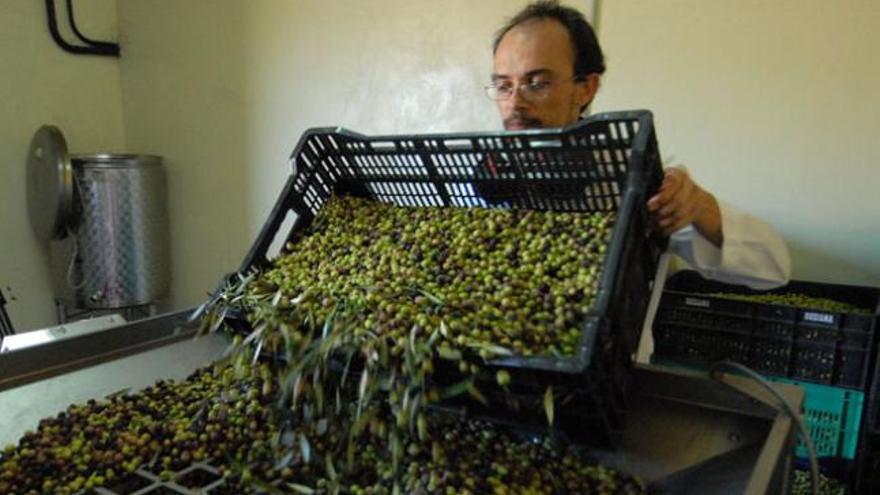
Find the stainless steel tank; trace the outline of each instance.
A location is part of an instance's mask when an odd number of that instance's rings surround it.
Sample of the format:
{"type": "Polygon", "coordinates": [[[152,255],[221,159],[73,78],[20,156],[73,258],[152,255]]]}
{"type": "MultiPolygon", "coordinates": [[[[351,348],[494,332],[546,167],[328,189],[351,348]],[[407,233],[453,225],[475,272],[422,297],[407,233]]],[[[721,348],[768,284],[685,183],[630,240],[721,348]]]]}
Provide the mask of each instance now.
{"type": "Polygon", "coordinates": [[[98,154],[94,155],[75,155],[71,157],[73,177],[73,211],[66,226],[66,235],[49,242],[56,298],[71,308],[92,309],[112,309],[153,304],[168,294],[170,278],[166,177],[160,157],[148,155],[98,154]]]}
{"type": "Polygon", "coordinates": [[[115,308],[153,303],[168,294],[170,275],[166,179],[160,156],[145,155],[98,154],[94,155],[73,155],[72,160],[76,194],[75,201],[79,207],[73,235],[80,260],[75,303],[78,308],[115,308]]]}
{"type": "Polygon", "coordinates": [[[70,309],[102,310],[154,305],[169,292],[170,274],[166,178],[160,157],[151,155],[115,154],[70,155],[62,131],[53,125],[43,125],[33,136],[28,153],[27,165],[27,190],[28,212],[35,235],[50,244],[50,261],[56,301],[70,309]]]}

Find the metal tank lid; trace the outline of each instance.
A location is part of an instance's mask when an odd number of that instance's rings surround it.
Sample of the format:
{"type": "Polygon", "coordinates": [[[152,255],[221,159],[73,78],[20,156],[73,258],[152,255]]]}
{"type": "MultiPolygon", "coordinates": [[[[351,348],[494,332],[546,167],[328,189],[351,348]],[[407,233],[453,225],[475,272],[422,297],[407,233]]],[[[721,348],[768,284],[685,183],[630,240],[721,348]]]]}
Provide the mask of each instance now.
{"type": "Polygon", "coordinates": [[[70,221],[73,215],[73,199],[74,191],[72,167],[65,139],[60,129],[51,125],[44,125],[35,132],[30,144],[26,165],[27,199],[28,213],[33,230],[40,239],[46,241],[63,237],[65,225],[70,221]]]}

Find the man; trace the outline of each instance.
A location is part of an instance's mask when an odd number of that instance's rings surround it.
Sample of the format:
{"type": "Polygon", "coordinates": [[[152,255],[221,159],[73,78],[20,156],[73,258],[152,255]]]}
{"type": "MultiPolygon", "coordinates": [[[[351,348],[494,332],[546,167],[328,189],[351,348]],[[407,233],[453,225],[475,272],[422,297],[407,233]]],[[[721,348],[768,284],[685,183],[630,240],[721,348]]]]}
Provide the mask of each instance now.
{"type": "MultiPolygon", "coordinates": [[[[544,0],[528,5],[499,31],[494,43],[494,67],[490,85],[486,88],[489,96],[496,100],[505,129],[511,130],[546,127],[562,127],[575,123],[596,95],[605,69],[604,57],[594,32],[581,13],[552,1],[544,0]]],[[[744,284],[756,289],[767,289],[787,283],[791,265],[787,247],[779,234],[767,224],[718,200],[692,180],[685,168],[669,167],[657,194],[648,200],[647,208],[656,215],[658,229],[670,238],[670,250],[683,258],[704,276],[729,283],[744,284]]]]}

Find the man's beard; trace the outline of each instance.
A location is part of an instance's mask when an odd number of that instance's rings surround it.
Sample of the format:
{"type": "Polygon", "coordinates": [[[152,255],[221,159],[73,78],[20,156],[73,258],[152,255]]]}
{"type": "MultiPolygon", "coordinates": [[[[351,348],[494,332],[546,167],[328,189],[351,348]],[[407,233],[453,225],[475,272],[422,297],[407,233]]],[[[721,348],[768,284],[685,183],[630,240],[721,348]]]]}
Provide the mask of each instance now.
{"type": "Polygon", "coordinates": [[[514,113],[503,120],[503,125],[506,130],[514,129],[527,128],[525,129],[540,128],[544,126],[541,120],[521,113],[514,113]]]}

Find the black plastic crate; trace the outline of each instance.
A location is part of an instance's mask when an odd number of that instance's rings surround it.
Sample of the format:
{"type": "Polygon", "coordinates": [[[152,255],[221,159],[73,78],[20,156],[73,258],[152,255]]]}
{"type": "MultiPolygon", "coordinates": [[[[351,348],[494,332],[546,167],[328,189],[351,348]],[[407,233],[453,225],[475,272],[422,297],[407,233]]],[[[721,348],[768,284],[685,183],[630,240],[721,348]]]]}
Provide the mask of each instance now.
{"type": "Polygon", "coordinates": [[[794,336],[795,326],[792,324],[779,321],[764,319],[759,316],[753,322],[753,327],[756,334],[761,336],[785,339],[790,339],[794,336]]]}
{"type": "Polygon", "coordinates": [[[763,373],[775,375],[786,375],[788,371],[792,355],[792,341],[789,339],[784,339],[776,338],[772,336],[757,336],[745,343],[751,348],[747,359],[739,362],[745,363],[749,363],[754,369],[763,373]]]}
{"type": "Polygon", "coordinates": [[[819,344],[809,341],[795,339],[792,351],[792,357],[789,374],[791,378],[825,384],[832,384],[836,358],[834,344],[829,345],[819,344]]]}
{"type": "Polygon", "coordinates": [[[834,381],[838,385],[851,388],[865,388],[860,385],[864,383],[864,372],[870,368],[873,352],[869,346],[859,347],[847,347],[846,345],[838,347],[836,358],[838,365],[835,370],[834,381]]]}
{"type": "Polygon", "coordinates": [[[0,341],[5,336],[9,336],[14,334],[15,332],[11,321],[6,310],[6,300],[3,294],[1,289],[0,292],[0,341]]]}
{"type": "MultiPolygon", "coordinates": [[[[869,354],[869,359],[873,364],[873,374],[866,400],[865,427],[866,431],[876,437],[877,453],[875,459],[880,466],[880,363],[877,362],[880,360],[880,352],[876,352],[869,354]]],[[[880,470],[875,477],[876,482],[880,487],[880,470]]]]}
{"type": "Polygon", "coordinates": [[[743,287],[707,280],[690,270],[677,273],[667,281],[654,323],[655,355],[663,358],[699,364],[724,359],[734,359],[767,374],[856,389],[865,389],[868,382],[880,295],[880,290],[875,288],[794,281],[783,287],[769,291],[756,291],[743,287]],[[784,305],[735,300],[709,295],[717,293],[752,294],[794,293],[840,301],[871,311],[869,315],[823,311],[784,305]],[[730,339],[739,339],[738,344],[731,343],[730,339]],[[741,351],[744,347],[749,349],[748,354],[741,351]]]}
{"type": "Polygon", "coordinates": [[[271,245],[285,245],[306,228],[333,194],[351,195],[409,207],[445,206],[454,207],[516,208],[576,212],[617,212],[602,272],[599,291],[592,310],[581,326],[582,334],[575,356],[570,358],[540,357],[507,357],[492,362],[493,366],[510,370],[514,384],[525,384],[533,391],[543,393],[548,385],[570,387],[586,397],[576,401],[584,407],[569,409],[584,419],[568,421],[559,407],[557,423],[568,423],[587,443],[613,445],[619,436],[625,412],[624,399],[659,256],[666,242],[654,233],[645,204],[663,179],[651,113],[647,111],[601,113],[567,128],[500,132],[368,137],[338,128],[315,128],[304,133],[291,157],[293,172],[260,233],[240,268],[241,272],[268,267],[274,254],[269,252],[271,245]]]}

